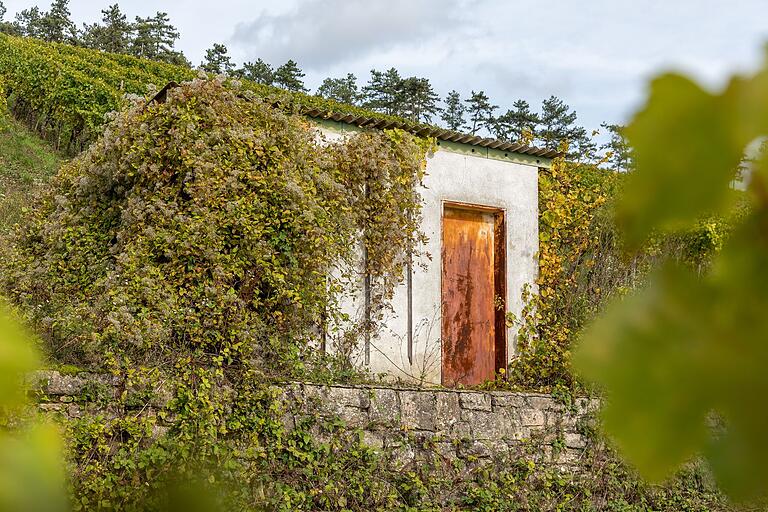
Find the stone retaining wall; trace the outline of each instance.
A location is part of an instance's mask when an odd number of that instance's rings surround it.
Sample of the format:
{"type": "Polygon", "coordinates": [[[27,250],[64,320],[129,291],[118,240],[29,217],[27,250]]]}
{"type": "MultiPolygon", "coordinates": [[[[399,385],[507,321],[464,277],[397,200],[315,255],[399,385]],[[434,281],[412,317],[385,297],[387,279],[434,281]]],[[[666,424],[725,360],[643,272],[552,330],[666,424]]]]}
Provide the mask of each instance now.
{"type": "MultiPolygon", "coordinates": [[[[576,465],[589,440],[586,434],[599,403],[593,399],[579,398],[567,406],[549,395],[532,393],[467,391],[436,388],[396,388],[379,385],[332,386],[303,383],[288,383],[273,386],[275,395],[282,405],[284,423],[290,430],[302,422],[342,421],[346,429],[361,431],[365,443],[374,448],[400,451],[399,458],[416,456],[414,446],[426,444],[448,459],[463,458],[483,459],[517,450],[535,440],[539,455],[544,460],[559,464],[576,465]]],[[[165,389],[130,389],[119,378],[104,374],[84,373],[67,375],[54,371],[43,371],[36,374],[33,380],[40,410],[74,419],[87,413],[118,416],[125,413],[157,417],[156,432],[160,435],[170,425],[161,413],[171,395],[165,389]]],[[[318,436],[324,435],[321,429],[315,429],[318,436]]]]}
{"type": "Polygon", "coordinates": [[[293,382],[280,389],[280,398],[286,407],[284,421],[289,427],[307,418],[339,418],[352,428],[361,428],[366,444],[378,448],[399,448],[405,436],[427,441],[447,458],[485,458],[514,449],[532,441],[539,442],[542,458],[561,464],[575,464],[589,442],[588,433],[599,402],[581,397],[567,407],[549,395],[532,393],[463,391],[438,388],[393,388],[374,385],[344,386],[340,385],[328,386],[293,382]]]}

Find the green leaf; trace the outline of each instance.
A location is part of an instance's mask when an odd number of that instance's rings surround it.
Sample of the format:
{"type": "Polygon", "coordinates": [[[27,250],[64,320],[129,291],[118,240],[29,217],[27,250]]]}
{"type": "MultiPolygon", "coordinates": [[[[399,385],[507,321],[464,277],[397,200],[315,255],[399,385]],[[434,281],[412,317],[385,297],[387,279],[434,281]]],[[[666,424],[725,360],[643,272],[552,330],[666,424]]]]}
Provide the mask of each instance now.
{"type": "Polygon", "coordinates": [[[630,176],[626,184],[627,193],[619,205],[617,215],[629,245],[636,249],[654,229],[690,227],[704,213],[722,210],[728,203],[729,187],[747,144],[752,138],[746,131],[733,129],[738,124],[736,105],[739,87],[731,87],[720,96],[712,95],[687,78],[669,73],[652,81],[649,101],[626,129],[627,138],[635,150],[637,171],[630,176]]]}
{"type": "Polygon", "coordinates": [[[711,268],[700,274],[676,267],[669,267],[658,273],[644,289],[615,304],[587,331],[575,356],[575,363],[587,378],[603,385],[606,391],[605,426],[627,458],[649,479],[661,480],[693,455],[702,454],[707,457],[722,488],[734,497],[748,499],[765,495],[768,488],[768,417],[764,410],[764,397],[768,395],[768,233],[768,201],[760,199],[762,171],[754,174],[752,187],[757,200],[748,214],[743,216],[712,261],[711,268]]]}
{"type": "Polygon", "coordinates": [[[711,306],[702,285],[682,269],[670,267],[664,270],[646,290],[615,305],[587,332],[574,357],[584,376],[605,386],[607,394],[603,415],[606,429],[614,438],[620,449],[646,478],[655,481],[663,479],[673,469],[691,457],[707,438],[706,419],[711,398],[707,384],[701,378],[704,369],[699,355],[707,340],[699,319],[711,306]]]}

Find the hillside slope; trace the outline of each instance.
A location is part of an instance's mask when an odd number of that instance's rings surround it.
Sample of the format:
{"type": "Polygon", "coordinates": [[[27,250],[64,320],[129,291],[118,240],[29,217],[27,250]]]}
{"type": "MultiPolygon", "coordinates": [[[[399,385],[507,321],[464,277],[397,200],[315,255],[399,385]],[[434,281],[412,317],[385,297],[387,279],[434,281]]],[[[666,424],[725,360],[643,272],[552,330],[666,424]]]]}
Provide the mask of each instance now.
{"type": "Polygon", "coordinates": [[[46,142],[16,121],[4,119],[0,124],[0,233],[4,232],[18,220],[23,208],[29,203],[34,191],[46,182],[56,172],[62,161],[63,157],[46,142]]]}
{"type": "MultiPolygon", "coordinates": [[[[47,43],[33,38],[23,38],[0,34],[0,84],[4,84],[9,106],[14,116],[54,143],[56,148],[69,154],[77,154],[99,135],[108,113],[119,109],[125,94],[147,95],[153,88],[161,88],[172,81],[181,82],[193,79],[201,72],[187,68],[119,54],[114,54],[58,43],[47,43]]],[[[289,110],[315,111],[367,117],[373,119],[389,121],[415,128],[425,126],[398,118],[302,93],[294,93],[243,79],[241,86],[272,103],[289,110]]]]}

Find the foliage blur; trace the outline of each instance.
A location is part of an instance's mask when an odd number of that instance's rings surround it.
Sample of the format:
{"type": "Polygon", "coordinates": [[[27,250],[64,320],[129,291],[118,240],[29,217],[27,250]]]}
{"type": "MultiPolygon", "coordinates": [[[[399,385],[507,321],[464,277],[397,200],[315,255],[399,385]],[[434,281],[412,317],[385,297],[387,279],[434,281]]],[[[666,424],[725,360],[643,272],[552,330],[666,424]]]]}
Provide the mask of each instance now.
{"type": "Polygon", "coordinates": [[[57,429],[52,426],[38,421],[35,415],[25,410],[25,395],[24,378],[36,367],[37,357],[31,347],[29,335],[21,329],[4,303],[0,300],[0,512],[32,511],[53,512],[66,510],[61,444],[57,429]]]}
{"type": "Polygon", "coordinates": [[[711,215],[702,217],[685,229],[674,233],[655,232],[635,253],[628,254],[622,249],[621,235],[615,221],[616,201],[627,187],[628,174],[615,172],[590,164],[579,164],[556,158],[551,168],[539,171],[539,272],[536,289],[530,288],[524,293],[526,306],[518,318],[508,315],[508,322],[518,328],[517,355],[507,373],[507,382],[494,382],[494,387],[512,387],[550,391],[560,389],[579,391],[583,383],[576,379],[571,364],[571,350],[585,326],[604,310],[611,298],[624,296],[647,283],[653,269],[662,261],[669,259],[697,273],[707,269],[713,255],[718,252],[734,221],[742,214],[743,206],[727,215],[711,215]]]}
{"type": "MultiPolygon", "coordinates": [[[[747,171],[746,208],[733,218],[732,231],[720,240],[721,248],[706,268],[692,268],[674,263],[669,257],[644,288],[614,303],[585,336],[575,359],[583,374],[605,388],[607,404],[604,413],[605,427],[631,462],[648,478],[659,480],[699,452],[706,456],[723,488],[735,498],[754,498],[768,493],[768,415],[764,406],[768,390],[768,185],[768,160],[763,152],[747,171]]],[[[628,177],[624,194],[617,207],[617,219],[628,249],[636,250],[658,233],[677,233],[700,224],[703,216],[732,214],[738,195],[732,184],[744,159],[746,146],[768,133],[768,65],[752,77],[734,77],[721,93],[710,93],[684,76],[666,74],[652,81],[649,100],[627,129],[638,170],[628,177]]]]}

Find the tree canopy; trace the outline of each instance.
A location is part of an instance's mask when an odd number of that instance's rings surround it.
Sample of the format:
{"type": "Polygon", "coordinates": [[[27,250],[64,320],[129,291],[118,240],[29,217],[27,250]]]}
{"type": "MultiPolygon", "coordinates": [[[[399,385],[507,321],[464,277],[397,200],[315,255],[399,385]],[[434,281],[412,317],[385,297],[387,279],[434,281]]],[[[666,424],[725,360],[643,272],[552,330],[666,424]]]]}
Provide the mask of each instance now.
{"type": "MultiPolygon", "coordinates": [[[[498,138],[505,141],[538,145],[550,149],[557,149],[567,143],[569,158],[580,161],[600,161],[617,170],[625,171],[631,163],[630,151],[614,124],[604,122],[601,128],[605,133],[601,144],[595,143],[595,133],[578,124],[576,112],[563,100],[555,96],[545,98],[537,112],[524,98],[516,100],[504,111],[482,90],[472,90],[465,99],[457,90],[452,90],[442,99],[427,77],[403,76],[396,67],[383,71],[372,69],[367,83],[358,86],[358,78],[350,73],[340,77],[328,77],[322,80],[315,94],[342,103],[361,107],[387,115],[400,117],[418,123],[440,123],[449,129],[498,138]]],[[[80,31],[71,20],[68,0],[54,0],[46,12],[35,6],[17,12],[14,22],[3,21],[4,8],[0,2],[0,31],[13,34],[85,46],[109,52],[121,53],[190,67],[188,60],[175,46],[181,36],[164,11],[147,17],[137,16],[131,23],[116,2],[102,10],[100,23],[84,24],[80,31]]],[[[199,67],[204,71],[240,78],[294,92],[310,92],[305,82],[306,75],[296,60],[290,59],[283,64],[271,63],[257,57],[238,66],[229,55],[225,45],[215,42],[207,51],[199,67]]]]}
{"type": "Polygon", "coordinates": [[[247,79],[260,84],[269,85],[273,85],[275,79],[274,74],[274,70],[271,65],[259,58],[254,62],[245,62],[241,68],[235,71],[235,75],[245,79],[247,79]]]}
{"type": "Polygon", "coordinates": [[[206,50],[204,61],[201,64],[199,68],[209,73],[229,75],[234,70],[234,66],[228,53],[227,47],[223,44],[215,43],[212,47],[206,50]]]}
{"type": "Polygon", "coordinates": [[[287,90],[295,92],[308,92],[308,89],[304,85],[303,79],[305,74],[294,60],[290,59],[288,61],[277,68],[274,73],[273,78],[274,85],[287,90]]]}
{"type": "Polygon", "coordinates": [[[320,96],[340,102],[352,105],[358,105],[361,95],[357,83],[357,79],[354,74],[350,73],[342,78],[326,78],[319,87],[317,93],[320,96]]]}
{"type": "Polygon", "coordinates": [[[134,31],[133,25],[127,20],[127,16],[121,11],[118,4],[114,4],[102,11],[102,23],[85,24],[83,29],[82,38],[83,44],[91,48],[100,49],[108,52],[117,53],[128,53],[130,48],[131,39],[134,31]]]}

